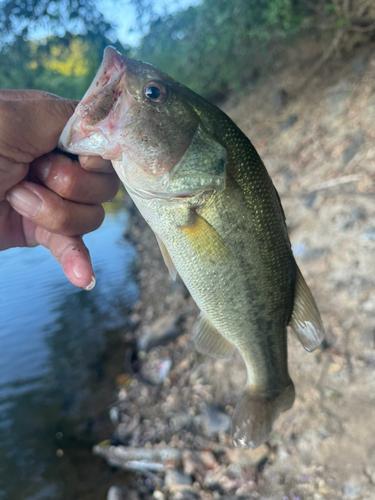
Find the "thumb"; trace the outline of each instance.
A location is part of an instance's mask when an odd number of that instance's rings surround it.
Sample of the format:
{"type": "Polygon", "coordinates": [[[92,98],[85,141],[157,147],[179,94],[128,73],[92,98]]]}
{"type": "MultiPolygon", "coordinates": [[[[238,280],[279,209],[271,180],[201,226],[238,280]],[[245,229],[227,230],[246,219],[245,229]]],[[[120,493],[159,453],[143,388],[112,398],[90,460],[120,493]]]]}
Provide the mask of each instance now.
{"type": "Polygon", "coordinates": [[[0,91],[0,155],[21,163],[29,163],[38,157],[53,150],[57,145],[58,139],[66,123],[73,113],[77,102],[42,92],[18,91],[12,95],[5,91],[0,91]]]}

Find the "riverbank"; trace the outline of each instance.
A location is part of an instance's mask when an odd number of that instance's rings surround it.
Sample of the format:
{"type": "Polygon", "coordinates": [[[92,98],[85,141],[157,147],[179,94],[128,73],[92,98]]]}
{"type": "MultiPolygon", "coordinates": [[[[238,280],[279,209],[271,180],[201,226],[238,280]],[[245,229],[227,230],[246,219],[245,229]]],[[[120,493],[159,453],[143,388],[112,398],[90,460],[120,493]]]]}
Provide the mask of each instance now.
{"type": "Polygon", "coordinates": [[[294,338],[289,337],[289,363],[291,376],[296,386],[297,396],[294,406],[277,419],[269,442],[254,451],[233,449],[229,436],[231,415],[245,380],[245,369],[237,352],[231,360],[215,360],[197,353],[190,337],[199,311],[181,281],[172,281],[162,260],[154,235],[133,208],[127,236],[139,252],[138,275],[141,296],[130,317],[135,330],[124,331],[124,341],[133,343],[127,354],[124,373],[118,373],[118,400],[110,410],[114,429],[111,439],[95,447],[94,452],[104,457],[111,465],[132,471],[132,483],[129,489],[112,486],[107,500],[132,499],[232,499],[247,498],[308,500],[373,499],[375,494],[375,339],[374,331],[375,287],[374,263],[375,251],[375,54],[373,46],[360,50],[346,60],[335,60],[322,67],[306,88],[293,97],[289,89],[298,85],[310,63],[307,58],[294,65],[292,56],[261,84],[249,89],[247,97],[227,103],[222,107],[251,139],[267,167],[281,197],[296,259],[318,303],[327,332],[326,344],[313,353],[307,353],[294,338]]]}

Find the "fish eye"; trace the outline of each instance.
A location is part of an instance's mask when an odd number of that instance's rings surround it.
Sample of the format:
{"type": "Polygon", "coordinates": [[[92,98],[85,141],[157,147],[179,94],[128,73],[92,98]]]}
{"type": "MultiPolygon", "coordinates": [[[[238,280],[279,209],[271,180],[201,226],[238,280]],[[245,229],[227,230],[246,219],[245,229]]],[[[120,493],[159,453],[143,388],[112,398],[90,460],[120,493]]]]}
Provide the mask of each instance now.
{"type": "Polygon", "coordinates": [[[156,82],[149,82],[144,88],[143,92],[146,97],[151,101],[157,103],[162,103],[166,100],[167,96],[167,90],[165,86],[160,83],[156,82]]]}

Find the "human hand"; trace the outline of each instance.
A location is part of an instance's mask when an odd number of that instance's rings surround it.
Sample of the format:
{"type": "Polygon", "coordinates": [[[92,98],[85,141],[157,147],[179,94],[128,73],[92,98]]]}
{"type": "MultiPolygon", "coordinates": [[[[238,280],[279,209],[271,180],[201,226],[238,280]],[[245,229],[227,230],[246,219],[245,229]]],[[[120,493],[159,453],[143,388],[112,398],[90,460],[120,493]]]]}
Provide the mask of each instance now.
{"type": "Polygon", "coordinates": [[[109,162],[99,157],[79,157],[79,160],[72,160],[67,156],[55,151],[59,137],[66,123],[74,111],[76,103],[41,91],[21,90],[0,90],[0,251],[11,247],[34,246],[40,244],[47,248],[61,265],[68,279],[75,285],[89,290],[95,286],[95,277],[91,264],[89,253],[80,236],[99,228],[104,218],[104,209],[100,204],[113,198],[118,190],[119,182],[109,162]]]}

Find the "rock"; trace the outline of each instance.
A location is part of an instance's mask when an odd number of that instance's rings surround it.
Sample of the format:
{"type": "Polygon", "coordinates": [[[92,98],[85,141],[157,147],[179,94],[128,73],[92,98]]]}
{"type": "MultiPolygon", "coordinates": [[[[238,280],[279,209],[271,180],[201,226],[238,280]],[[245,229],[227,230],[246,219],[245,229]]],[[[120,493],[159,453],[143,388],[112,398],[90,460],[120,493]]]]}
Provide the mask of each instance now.
{"type": "Polygon", "coordinates": [[[283,121],[278,123],[279,131],[282,132],[283,132],[295,125],[295,124],[298,120],[298,116],[296,115],[290,115],[287,119],[283,121]]]}
{"type": "Polygon", "coordinates": [[[326,249],[317,247],[315,248],[311,248],[306,251],[302,258],[303,258],[303,260],[307,262],[319,259],[325,254],[325,250],[326,249]]]}
{"type": "Polygon", "coordinates": [[[347,165],[350,161],[356,154],[362,145],[365,141],[366,135],[365,131],[361,130],[358,130],[355,135],[353,139],[343,152],[342,157],[343,165],[347,165]]]}
{"type": "Polygon", "coordinates": [[[181,489],[183,490],[177,492],[173,495],[172,500],[197,500],[200,498],[202,498],[194,491],[185,489],[181,489]]]}
{"type": "Polygon", "coordinates": [[[171,427],[172,433],[176,433],[180,431],[185,428],[189,427],[192,421],[192,417],[190,414],[186,413],[177,413],[170,419],[169,423],[171,427]]]}
{"type": "Polygon", "coordinates": [[[201,468],[201,464],[199,459],[197,456],[197,452],[193,452],[189,450],[184,451],[183,460],[183,469],[186,475],[195,476],[196,474],[196,470],[201,468]]]}
{"type": "Polygon", "coordinates": [[[119,420],[119,411],[117,407],[111,407],[109,411],[109,416],[111,421],[114,425],[118,424],[119,420]]]}
{"type": "Polygon", "coordinates": [[[369,314],[373,313],[375,306],[375,294],[371,294],[368,298],[367,300],[362,303],[362,310],[367,313],[369,314]]]}
{"type": "Polygon", "coordinates": [[[276,110],[279,110],[283,108],[288,103],[289,97],[287,93],[284,89],[278,89],[275,93],[272,100],[272,103],[276,110]]]}
{"type": "Polygon", "coordinates": [[[204,431],[207,436],[211,436],[215,434],[224,433],[229,432],[231,425],[231,417],[227,414],[221,411],[217,408],[213,406],[208,406],[206,413],[203,417],[202,422],[204,431]]]}
{"type": "Polygon", "coordinates": [[[368,68],[370,60],[370,51],[367,51],[362,53],[353,60],[352,65],[354,73],[358,75],[358,76],[362,76],[368,68]]]}
{"type": "Polygon", "coordinates": [[[256,482],[253,480],[249,480],[244,484],[240,486],[241,487],[236,490],[236,496],[239,497],[243,496],[248,499],[248,495],[249,495],[256,490],[257,486],[256,482]]]}
{"type": "Polygon", "coordinates": [[[123,488],[116,485],[109,487],[109,489],[107,495],[107,500],[136,500],[139,498],[135,491],[131,492],[126,488],[123,488]],[[136,496],[134,496],[133,492],[134,492],[136,496]]]}
{"type": "Polygon", "coordinates": [[[326,95],[326,102],[327,106],[326,108],[328,113],[333,117],[337,116],[342,113],[345,109],[345,100],[349,95],[351,91],[351,84],[346,80],[342,80],[337,84],[327,90],[326,95]]]}
{"type": "Polygon", "coordinates": [[[181,332],[181,328],[179,326],[179,319],[176,315],[171,316],[167,315],[158,319],[148,328],[146,333],[138,340],[138,350],[147,352],[158,346],[165,345],[179,336],[181,332]]]}
{"type": "Polygon", "coordinates": [[[312,208],[317,196],[317,192],[315,191],[314,191],[310,193],[305,197],[304,202],[305,207],[310,209],[312,208]]]}
{"type": "Polygon", "coordinates": [[[297,243],[292,246],[292,249],[294,256],[302,258],[303,260],[308,262],[309,261],[316,260],[322,257],[323,256],[325,252],[325,248],[309,248],[303,243],[297,243]]]}
{"type": "Polygon", "coordinates": [[[346,221],[343,225],[341,229],[346,230],[353,228],[356,224],[364,221],[367,219],[367,215],[366,211],[361,209],[357,207],[352,210],[348,216],[346,221]]]}
{"type": "Polygon", "coordinates": [[[362,235],[361,238],[362,241],[375,241],[375,227],[369,227],[371,228],[366,229],[362,235]]]}
{"type": "Polygon", "coordinates": [[[256,466],[260,464],[265,462],[268,458],[270,454],[270,449],[264,444],[259,447],[255,449],[238,449],[240,448],[228,449],[226,452],[228,459],[231,463],[239,465],[242,468],[244,468],[252,466],[256,466]]]}
{"type": "Polygon", "coordinates": [[[191,476],[186,474],[183,472],[176,469],[167,469],[165,476],[165,484],[168,488],[173,489],[175,489],[176,485],[178,490],[180,486],[191,486],[193,481],[192,480],[191,476]]]}
{"type": "Polygon", "coordinates": [[[344,494],[344,498],[347,499],[353,499],[357,498],[357,496],[361,489],[361,484],[357,483],[354,479],[351,479],[342,486],[342,489],[344,494]]]}
{"type": "Polygon", "coordinates": [[[169,373],[172,365],[172,360],[168,358],[163,360],[157,365],[158,374],[158,378],[160,382],[164,381],[164,380],[169,373]]]}
{"type": "Polygon", "coordinates": [[[200,458],[203,464],[206,468],[210,469],[214,468],[217,463],[215,456],[209,451],[202,451],[200,454],[200,458]]]}
{"type": "Polygon", "coordinates": [[[375,467],[367,466],[365,469],[365,474],[366,476],[369,480],[372,485],[375,485],[375,467]]]}
{"type": "Polygon", "coordinates": [[[160,491],[156,490],[153,493],[153,498],[156,500],[164,500],[165,498],[164,494],[160,491]]]}
{"type": "Polygon", "coordinates": [[[292,245],[292,250],[295,257],[300,257],[304,256],[307,251],[307,248],[305,244],[303,243],[297,243],[292,245]]]}
{"type": "Polygon", "coordinates": [[[237,478],[233,470],[229,471],[226,465],[221,465],[214,469],[208,471],[204,478],[204,485],[212,490],[216,490],[224,492],[228,492],[238,487],[237,478]]]}
{"type": "Polygon", "coordinates": [[[140,415],[136,414],[131,420],[128,416],[128,421],[126,422],[122,422],[117,426],[115,431],[114,434],[115,437],[118,441],[123,442],[131,436],[139,425],[140,421],[140,415]]]}

